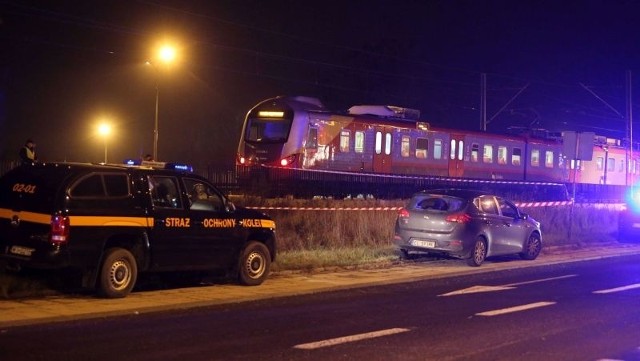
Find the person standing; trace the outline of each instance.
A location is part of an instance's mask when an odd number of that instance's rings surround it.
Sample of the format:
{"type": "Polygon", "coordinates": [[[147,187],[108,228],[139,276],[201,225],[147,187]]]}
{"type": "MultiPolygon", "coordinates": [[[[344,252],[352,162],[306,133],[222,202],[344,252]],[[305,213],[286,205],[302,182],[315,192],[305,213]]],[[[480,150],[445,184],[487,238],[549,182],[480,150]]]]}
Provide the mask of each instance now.
{"type": "Polygon", "coordinates": [[[28,139],[23,147],[20,149],[19,154],[22,164],[30,164],[37,161],[37,157],[35,147],[36,149],[36,145],[34,141],[30,139],[28,139]]]}

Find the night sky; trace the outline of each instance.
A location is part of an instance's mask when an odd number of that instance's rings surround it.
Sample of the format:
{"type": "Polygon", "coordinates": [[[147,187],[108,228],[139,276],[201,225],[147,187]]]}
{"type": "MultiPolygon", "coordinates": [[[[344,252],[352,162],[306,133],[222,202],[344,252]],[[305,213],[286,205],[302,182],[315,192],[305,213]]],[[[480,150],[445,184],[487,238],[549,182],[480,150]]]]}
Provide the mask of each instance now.
{"type": "Polygon", "coordinates": [[[188,162],[200,166],[233,163],[244,115],[256,102],[278,95],[302,95],[318,97],[329,107],[340,111],[356,104],[387,104],[420,109],[423,118],[435,126],[480,130],[480,74],[487,73],[487,103],[488,131],[502,131],[510,126],[594,132],[611,137],[625,138],[627,123],[627,72],[632,73],[632,99],[634,119],[640,117],[638,85],[640,81],[640,1],[427,1],[238,0],[228,1],[0,1],[0,160],[12,160],[27,138],[35,139],[41,161],[102,162],[105,144],[96,131],[98,120],[107,117],[116,128],[108,141],[109,161],[115,162],[152,152],[156,80],[160,88],[159,127],[159,160],[188,162]],[[181,61],[167,69],[155,69],[144,62],[152,57],[154,47],[163,39],[173,39],[181,48],[181,61]]]}

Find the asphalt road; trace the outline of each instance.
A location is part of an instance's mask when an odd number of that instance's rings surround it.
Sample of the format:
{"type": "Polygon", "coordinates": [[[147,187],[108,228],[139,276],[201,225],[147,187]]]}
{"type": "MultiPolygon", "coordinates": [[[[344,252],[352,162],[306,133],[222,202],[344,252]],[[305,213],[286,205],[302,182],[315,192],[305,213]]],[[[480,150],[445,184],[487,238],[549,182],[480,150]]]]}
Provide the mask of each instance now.
{"type": "Polygon", "coordinates": [[[6,328],[0,331],[0,360],[229,360],[588,360],[640,360],[640,254],[561,264],[555,264],[378,286],[365,287],[306,295],[125,316],[99,318],[6,328]]]}

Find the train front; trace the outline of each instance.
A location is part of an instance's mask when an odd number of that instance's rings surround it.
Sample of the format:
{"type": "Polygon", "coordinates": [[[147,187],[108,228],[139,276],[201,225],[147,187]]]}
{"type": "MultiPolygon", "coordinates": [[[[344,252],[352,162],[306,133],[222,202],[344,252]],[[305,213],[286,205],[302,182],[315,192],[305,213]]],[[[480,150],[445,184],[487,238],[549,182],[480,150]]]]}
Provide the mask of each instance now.
{"type": "Polygon", "coordinates": [[[318,99],[306,97],[284,97],[280,96],[263,101],[251,109],[246,115],[238,148],[237,165],[251,168],[257,166],[269,166],[293,168],[299,168],[309,120],[308,111],[325,109],[318,99]]]}

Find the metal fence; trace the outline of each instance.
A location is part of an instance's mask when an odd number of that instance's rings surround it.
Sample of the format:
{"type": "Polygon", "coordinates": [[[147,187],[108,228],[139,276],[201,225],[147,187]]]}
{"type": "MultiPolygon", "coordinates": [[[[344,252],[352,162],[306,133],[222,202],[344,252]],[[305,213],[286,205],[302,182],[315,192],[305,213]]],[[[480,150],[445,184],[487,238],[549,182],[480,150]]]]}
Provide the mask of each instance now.
{"type": "MultiPolygon", "coordinates": [[[[405,199],[418,191],[439,188],[470,188],[489,191],[516,201],[567,201],[573,194],[573,184],[555,183],[498,181],[422,176],[406,176],[340,172],[332,172],[264,167],[224,167],[208,165],[195,168],[195,172],[209,180],[227,194],[237,194],[267,197],[284,197],[309,198],[313,197],[352,198],[405,199]]],[[[591,184],[575,184],[575,198],[577,202],[588,202],[615,203],[624,201],[628,187],[622,186],[591,184]]],[[[17,166],[18,162],[0,162],[0,175],[17,166]]]]}

